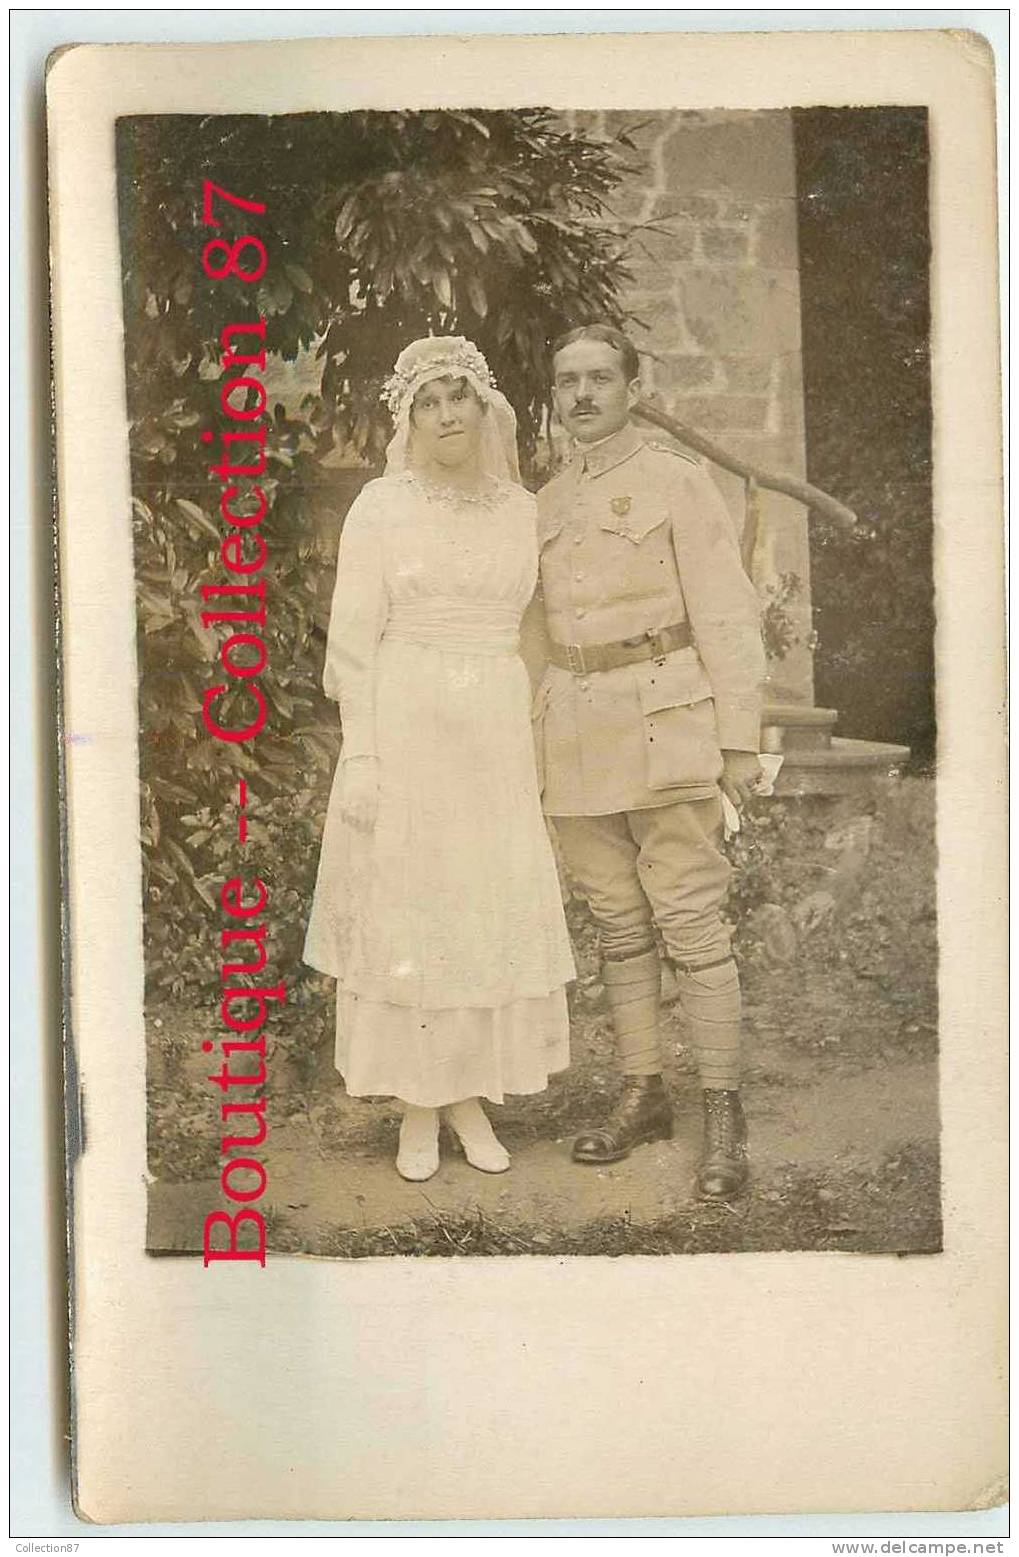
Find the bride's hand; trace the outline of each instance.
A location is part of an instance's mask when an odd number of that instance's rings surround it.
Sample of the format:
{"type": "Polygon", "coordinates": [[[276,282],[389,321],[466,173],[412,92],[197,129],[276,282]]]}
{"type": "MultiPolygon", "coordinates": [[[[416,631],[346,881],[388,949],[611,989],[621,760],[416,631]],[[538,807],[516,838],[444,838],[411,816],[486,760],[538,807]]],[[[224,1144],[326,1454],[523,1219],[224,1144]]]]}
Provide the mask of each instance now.
{"type": "Polygon", "coordinates": [[[374,757],[352,757],[342,764],[340,799],[340,812],[345,822],[359,831],[369,833],[374,829],[378,807],[379,781],[379,768],[378,759],[374,757]]]}

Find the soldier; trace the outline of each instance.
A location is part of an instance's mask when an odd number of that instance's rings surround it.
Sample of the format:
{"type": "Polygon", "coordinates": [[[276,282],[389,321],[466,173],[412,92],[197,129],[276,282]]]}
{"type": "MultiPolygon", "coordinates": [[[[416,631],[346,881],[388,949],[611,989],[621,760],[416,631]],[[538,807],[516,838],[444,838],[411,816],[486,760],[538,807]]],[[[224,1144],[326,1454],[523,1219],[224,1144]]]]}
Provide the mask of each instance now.
{"type": "Polygon", "coordinates": [[[724,1200],[740,1192],[747,1179],[747,1133],[740,1097],[740,986],[721,910],[731,871],[723,852],[721,790],[740,808],[757,785],[761,686],[765,671],[757,595],[741,564],[734,526],[715,484],[695,460],[667,446],[644,442],[628,418],[639,396],[637,353],[628,338],[611,326],[587,325],[567,333],[553,347],[555,405],[563,425],[576,441],[573,461],[539,493],[539,539],[549,664],[536,696],[534,714],[545,811],[553,819],[565,859],[598,925],[606,990],[624,1081],[621,1102],[604,1124],[575,1140],[572,1157],[583,1164],[621,1160],[638,1143],[671,1137],[673,1110],[662,1080],[658,930],[677,977],[681,1004],[695,1047],[703,1092],[705,1142],[696,1182],[702,1197],[724,1200]]]}

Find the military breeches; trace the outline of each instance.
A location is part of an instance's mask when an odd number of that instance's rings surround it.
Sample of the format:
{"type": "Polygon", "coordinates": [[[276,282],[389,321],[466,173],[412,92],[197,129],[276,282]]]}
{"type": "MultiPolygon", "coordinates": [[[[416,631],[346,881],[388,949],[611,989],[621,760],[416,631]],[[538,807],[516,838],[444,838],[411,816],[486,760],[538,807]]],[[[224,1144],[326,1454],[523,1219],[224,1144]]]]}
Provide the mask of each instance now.
{"type": "Polygon", "coordinates": [[[732,870],[721,849],[722,824],[720,799],[706,799],[604,816],[553,818],[567,864],[589,906],[598,928],[603,954],[608,960],[622,960],[653,948],[653,922],[657,924],[670,958],[683,965],[697,966],[728,957],[731,943],[720,914],[732,870]]]}
{"type": "Polygon", "coordinates": [[[722,822],[720,797],[604,816],[553,818],[564,858],[595,919],[604,960],[621,963],[653,949],[655,924],[676,970],[682,1008],[698,1055],[702,1084],[707,1087],[735,1087],[739,1081],[740,992],[729,933],[720,915],[732,870],[721,848],[722,822]]]}

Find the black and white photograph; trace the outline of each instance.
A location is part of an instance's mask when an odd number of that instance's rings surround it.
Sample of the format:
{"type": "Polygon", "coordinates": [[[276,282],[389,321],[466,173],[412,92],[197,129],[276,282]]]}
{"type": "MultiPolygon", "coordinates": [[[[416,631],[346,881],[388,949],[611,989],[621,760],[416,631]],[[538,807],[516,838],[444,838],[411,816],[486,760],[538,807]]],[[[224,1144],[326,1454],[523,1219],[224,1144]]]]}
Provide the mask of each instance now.
{"type": "Polygon", "coordinates": [[[924,109],[819,107],[780,111],[463,110],[120,118],[117,159],[137,595],[151,1249],[175,1251],[228,1243],[230,1200],[259,1211],[267,1250],[322,1254],[667,1254],[764,1249],[935,1251],[939,1246],[928,142],[924,109]],[[224,918],[221,887],[243,857],[245,886],[224,918]]]}

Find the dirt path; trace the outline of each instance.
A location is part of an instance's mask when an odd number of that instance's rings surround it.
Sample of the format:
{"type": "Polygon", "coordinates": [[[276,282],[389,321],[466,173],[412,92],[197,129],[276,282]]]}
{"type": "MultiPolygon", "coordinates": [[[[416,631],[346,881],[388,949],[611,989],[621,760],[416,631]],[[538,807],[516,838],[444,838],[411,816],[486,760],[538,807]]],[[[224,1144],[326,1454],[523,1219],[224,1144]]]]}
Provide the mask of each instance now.
{"type": "MultiPolygon", "coordinates": [[[[832,1025],[830,990],[798,1002],[795,1036],[776,1023],[770,1006],[749,1009],[748,1024],[754,1032],[746,1088],[755,1171],[750,1195],[735,1207],[704,1207],[691,1195],[699,1145],[699,1095],[688,1055],[679,1052],[670,1079],[678,1113],[674,1140],[639,1147],[626,1161],[601,1168],[574,1166],[569,1155],[573,1133],[608,1107],[615,1083],[607,1024],[601,1010],[582,1011],[574,1023],[575,1065],[539,1099],[523,1099],[493,1112],[514,1160],[507,1174],[489,1177],[470,1168],[445,1135],[439,1174],[422,1186],[402,1182],[392,1165],[399,1118],[393,1104],[349,1100],[336,1085],[274,1124],[266,1151],[271,1248],[355,1255],[419,1249],[423,1252],[622,1252],[644,1248],[815,1248],[929,1250],[938,1247],[936,1065],[921,1026],[904,1045],[879,997],[868,1012],[857,1011],[848,1035],[810,1030],[832,1025]]],[[[202,1216],[220,1202],[217,1179],[205,1175],[198,1181],[153,1185],[149,1246],[198,1248],[202,1216]]],[[[682,1026],[674,1012],[667,1020],[672,1045],[681,1045],[682,1026]]]]}
{"type": "MultiPolygon", "coordinates": [[[[440,1172],[425,1185],[404,1184],[395,1173],[391,1158],[353,1157],[340,1161],[309,1152],[308,1127],[291,1123],[279,1133],[270,1164],[274,1203],[284,1212],[294,1233],[310,1232],[333,1223],[355,1229],[391,1225],[419,1217],[472,1218],[479,1210],[488,1218],[513,1224],[540,1223],[547,1236],[552,1229],[580,1229],[603,1218],[646,1224],[692,1206],[691,1182],[697,1160],[699,1123],[696,1094],[688,1087],[682,1095],[683,1113],[675,1139],[638,1148],[626,1161],[601,1168],[581,1168],[569,1161],[570,1138],[521,1143],[507,1175],[495,1177],[477,1174],[445,1139],[440,1172]]],[[[899,1066],[884,1097],[873,1098],[871,1078],[830,1075],[819,1085],[790,1092],[777,1085],[760,1089],[751,1102],[757,1191],[797,1173],[837,1182],[847,1169],[874,1174],[903,1150],[934,1146],[934,1079],[930,1066],[899,1066]],[[920,1119],[929,1126],[920,1135],[910,1121],[920,1119]]]]}

